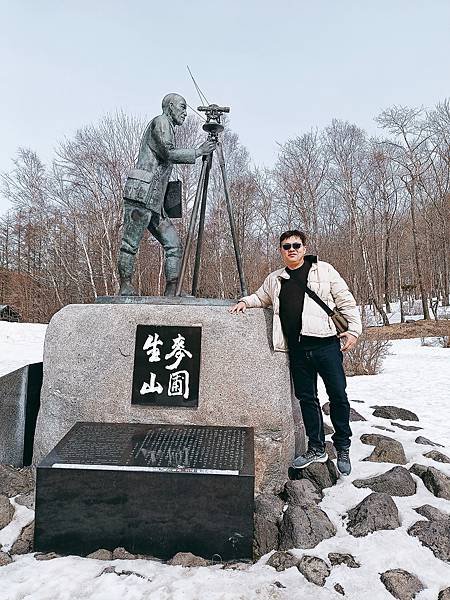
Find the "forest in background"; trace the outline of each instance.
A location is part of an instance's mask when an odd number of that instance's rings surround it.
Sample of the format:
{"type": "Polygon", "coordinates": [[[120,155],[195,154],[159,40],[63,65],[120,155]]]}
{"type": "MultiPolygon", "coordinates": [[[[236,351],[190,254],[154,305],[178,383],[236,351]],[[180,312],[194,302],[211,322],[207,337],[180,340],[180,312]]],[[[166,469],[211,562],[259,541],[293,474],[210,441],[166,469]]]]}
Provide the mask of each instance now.
{"type": "MultiPolygon", "coordinates": [[[[378,115],[379,135],[371,138],[355,124],[334,120],[322,130],[315,129],[292,138],[280,147],[274,168],[255,168],[248,152],[235,132],[226,127],[222,140],[237,231],[248,289],[254,292],[269,272],[281,266],[278,248],[280,232],[289,229],[303,229],[309,238],[308,251],[333,264],[347,281],[359,304],[372,306],[381,321],[387,325],[391,302],[400,301],[400,306],[420,299],[425,319],[437,318],[437,304],[449,304],[450,99],[429,110],[393,106],[378,115]]],[[[60,142],[51,165],[45,165],[31,148],[20,148],[9,172],[0,175],[0,193],[13,206],[0,220],[0,304],[10,304],[26,322],[47,322],[64,304],[93,302],[97,296],[114,295],[118,290],[117,257],[121,236],[123,183],[133,165],[146,123],[122,112],[104,117],[99,123],[79,129],[74,137],[60,142]]],[[[220,173],[215,160],[210,181],[199,293],[203,297],[238,298],[240,289],[220,173]]],[[[136,265],[135,282],[140,295],[161,295],[164,289],[163,255],[161,246],[149,234],[141,245],[136,265]]],[[[184,219],[175,221],[183,241],[186,235],[201,164],[199,159],[195,165],[177,165],[173,175],[182,181],[184,219]]],[[[177,132],[177,147],[197,147],[205,138],[200,119],[193,114],[177,132]]],[[[189,293],[194,261],[190,264],[184,290],[189,293]]]]}

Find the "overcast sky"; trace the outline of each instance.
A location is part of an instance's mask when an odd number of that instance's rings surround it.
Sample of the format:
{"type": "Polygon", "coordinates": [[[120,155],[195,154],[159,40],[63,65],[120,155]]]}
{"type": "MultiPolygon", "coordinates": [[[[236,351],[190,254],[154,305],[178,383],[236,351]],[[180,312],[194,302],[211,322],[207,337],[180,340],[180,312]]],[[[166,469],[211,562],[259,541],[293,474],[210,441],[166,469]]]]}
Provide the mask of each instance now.
{"type": "MultiPolygon", "coordinates": [[[[165,0],[0,0],[2,31],[0,38],[0,172],[9,170],[18,146],[31,147],[47,162],[51,160],[54,147],[63,136],[72,136],[77,128],[99,120],[103,115],[122,109],[133,115],[151,118],[160,112],[160,99],[169,92],[181,92],[194,107],[199,101],[185,65],[189,64],[208,101],[231,106],[231,125],[249,150],[255,164],[271,166],[276,158],[277,144],[316,126],[323,127],[334,117],[351,121],[373,133],[377,130],[373,118],[383,109],[394,104],[432,106],[450,95],[450,0],[213,0],[165,0]]],[[[0,198],[0,213],[9,206],[0,198]]]]}

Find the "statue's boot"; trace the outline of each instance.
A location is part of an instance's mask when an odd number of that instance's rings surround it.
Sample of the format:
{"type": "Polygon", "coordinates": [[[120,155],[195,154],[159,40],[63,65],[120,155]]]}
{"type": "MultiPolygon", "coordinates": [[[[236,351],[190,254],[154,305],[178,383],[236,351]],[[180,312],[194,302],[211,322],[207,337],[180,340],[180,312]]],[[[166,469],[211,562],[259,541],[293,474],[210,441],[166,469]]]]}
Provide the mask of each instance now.
{"type": "Polygon", "coordinates": [[[131,283],[134,267],[134,263],[135,255],[125,252],[122,249],[119,254],[118,267],[120,278],[120,285],[119,296],[133,296],[137,295],[131,283]]]}
{"type": "Polygon", "coordinates": [[[178,280],[174,280],[166,282],[166,288],[165,286],[164,296],[169,297],[174,297],[175,295],[178,282],[178,280]]]}

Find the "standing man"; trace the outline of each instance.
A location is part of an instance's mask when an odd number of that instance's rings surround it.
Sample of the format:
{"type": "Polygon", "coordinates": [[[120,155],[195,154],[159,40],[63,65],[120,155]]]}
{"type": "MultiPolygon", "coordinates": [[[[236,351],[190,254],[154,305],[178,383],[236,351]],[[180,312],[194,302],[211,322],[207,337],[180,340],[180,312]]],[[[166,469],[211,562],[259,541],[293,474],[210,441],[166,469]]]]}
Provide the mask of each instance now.
{"type": "Polygon", "coordinates": [[[187,105],[185,99],[177,94],[172,93],[165,96],[162,101],[163,114],[156,117],[148,124],[141,142],[136,167],[129,174],[124,191],[124,224],[118,264],[120,279],[120,288],[119,295],[136,295],[131,283],[134,270],[135,257],[145,230],[148,229],[164,248],[165,258],[166,296],[174,296],[179,274],[182,249],[178,234],[173,224],[166,214],[164,208],[164,198],[174,163],[193,164],[198,157],[208,154],[214,150],[215,143],[207,140],[196,149],[181,149],[175,147],[175,127],[183,124],[187,114],[187,105]]]}
{"type": "Polygon", "coordinates": [[[296,396],[299,400],[309,446],[305,453],[295,458],[293,464],[294,468],[304,468],[315,462],[326,462],[325,441],[322,413],[317,394],[317,375],[322,376],[330,403],[330,416],[334,429],[333,442],[337,452],[337,465],[340,472],[347,475],[352,471],[349,454],[351,431],[349,423],[350,408],[346,392],[346,381],[342,361],[343,357],[335,326],[327,314],[305,291],[305,285],[316,293],[326,304],[336,306],[349,322],[348,331],[338,336],[343,341],[342,352],[354,347],[362,330],[361,320],[355,300],[341,276],[329,263],[317,260],[316,256],[306,254],[306,236],[302,231],[291,230],[283,233],[280,238],[280,251],[285,267],[269,274],[260,288],[253,294],[243,297],[230,309],[230,313],[242,313],[248,308],[273,306],[273,343],[275,351],[288,351],[292,378],[296,396]]]}

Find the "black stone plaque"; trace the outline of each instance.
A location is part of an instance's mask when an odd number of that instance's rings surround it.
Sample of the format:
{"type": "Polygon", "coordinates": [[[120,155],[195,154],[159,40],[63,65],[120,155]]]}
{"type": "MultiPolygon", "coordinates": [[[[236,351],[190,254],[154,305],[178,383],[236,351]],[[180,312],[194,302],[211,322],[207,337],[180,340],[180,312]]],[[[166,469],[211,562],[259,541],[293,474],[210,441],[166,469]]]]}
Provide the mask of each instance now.
{"type": "Polygon", "coordinates": [[[137,325],[136,334],[135,354],[133,375],[132,398],[131,403],[140,405],[198,407],[201,346],[201,327],[137,325]]]}
{"type": "Polygon", "coordinates": [[[85,555],[99,548],[125,547],[131,552],[156,556],[166,559],[181,551],[193,553],[210,559],[217,554],[224,560],[252,557],[254,475],[253,428],[169,425],[78,423],[37,467],[35,550],[85,555]]]}

